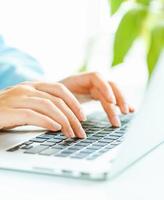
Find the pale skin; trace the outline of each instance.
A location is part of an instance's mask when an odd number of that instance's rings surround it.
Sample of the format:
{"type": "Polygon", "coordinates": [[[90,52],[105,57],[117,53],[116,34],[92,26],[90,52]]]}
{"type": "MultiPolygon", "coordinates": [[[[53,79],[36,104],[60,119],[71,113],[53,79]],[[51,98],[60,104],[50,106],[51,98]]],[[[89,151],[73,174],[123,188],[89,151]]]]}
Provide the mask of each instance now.
{"type": "Polygon", "coordinates": [[[93,72],[82,74],[71,76],[61,81],[56,83],[34,82],[28,82],[17,85],[7,89],[0,92],[0,129],[7,129],[19,126],[26,125],[33,125],[41,127],[52,131],[56,131],[61,130],[65,136],[70,137],[74,137],[85,138],[86,135],[82,127],[80,122],[86,120],[86,116],[81,107],[81,104],[83,101],[87,101],[91,99],[99,100],[113,126],[117,127],[121,126],[119,118],[116,111],[116,106],[118,106],[120,110],[123,114],[127,114],[134,111],[133,107],[127,104],[124,96],[120,90],[115,83],[105,81],[99,73],[93,72]]]}

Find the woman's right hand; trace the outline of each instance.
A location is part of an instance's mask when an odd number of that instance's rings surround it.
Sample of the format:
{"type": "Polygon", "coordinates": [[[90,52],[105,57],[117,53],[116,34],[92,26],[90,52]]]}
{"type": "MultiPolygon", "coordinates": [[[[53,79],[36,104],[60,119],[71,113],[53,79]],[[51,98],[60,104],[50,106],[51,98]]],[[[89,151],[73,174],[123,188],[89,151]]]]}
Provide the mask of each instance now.
{"type": "Polygon", "coordinates": [[[38,82],[28,82],[30,83],[20,84],[0,92],[0,129],[7,129],[19,126],[26,125],[35,125],[52,131],[56,131],[61,130],[65,136],[70,137],[75,137],[83,138],[86,136],[80,122],[81,121],[85,120],[85,116],[83,112],[79,103],[73,95],[63,84],[59,83],[52,84],[48,83],[38,82]]]}

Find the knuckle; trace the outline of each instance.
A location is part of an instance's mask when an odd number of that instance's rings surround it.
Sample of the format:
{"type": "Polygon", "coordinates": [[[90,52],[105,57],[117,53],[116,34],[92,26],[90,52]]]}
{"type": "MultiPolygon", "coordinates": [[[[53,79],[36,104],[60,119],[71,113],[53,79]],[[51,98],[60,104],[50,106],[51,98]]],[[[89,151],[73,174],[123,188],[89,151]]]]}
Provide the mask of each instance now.
{"type": "Polygon", "coordinates": [[[52,108],[53,104],[51,100],[47,99],[40,99],[40,103],[44,105],[47,109],[52,108]]]}
{"type": "Polygon", "coordinates": [[[98,72],[91,72],[91,76],[96,78],[101,77],[101,74],[98,72]]]}
{"type": "Polygon", "coordinates": [[[112,86],[118,87],[116,83],[112,81],[109,81],[109,84],[112,86]]]}
{"type": "Polygon", "coordinates": [[[34,91],[34,88],[30,86],[26,85],[20,85],[13,87],[12,92],[16,95],[23,95],[31,93],[34,91]]]}
{"type": "Polygon", "coordinates": [[[75,113],[71,113],[71,117],[70,115],[71,118],[71,122],[74,124],[79,124],[79,121],[74,114],[75,113]]]}
{"type": "Polygon", "coordinates": [[[62,91],[66,89],[64,85],[61,83],[56,83],[55,86],[57,89],[62,90],[62,91]]]}
{"type": "Polygon", "coordinates": [[[65,105],[64,101],[60,98],[56,98],[55,102],[56,102],[57,105],[65,105]]]}

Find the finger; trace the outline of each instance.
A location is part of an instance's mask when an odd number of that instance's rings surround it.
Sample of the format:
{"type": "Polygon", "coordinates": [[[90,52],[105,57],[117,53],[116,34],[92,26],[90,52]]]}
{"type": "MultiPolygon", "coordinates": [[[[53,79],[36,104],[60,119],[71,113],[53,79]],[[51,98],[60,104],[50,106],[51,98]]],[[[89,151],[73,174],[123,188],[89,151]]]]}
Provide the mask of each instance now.
{"type": "MultiPolygon", "coordinates": [[[[75,135],[71,134],[73,135],[67,136],[70,137],[70,136],[73,137],[76,135],[77,137],[81,138],[85,138],[86,136],[86,135],[81,125],[81,124],[74,113],[71,110],[65,103],[62,99],[58,98],[56,98],[50,95],[49,99],[51,99],[52,103],[65,115],[68,120],[71,127],[72,128],[75,135]]],[[[43,112],[52,118],[56,120],[59,120],[55,117],[57,116],[52,116],[54,115],[53,110],[53,108],[49,109],[45,108],[48,107],[42,103],[44,103],[42,99],[43,99],[47,97],[47,93],[46,96],[43,92],[39,92],[39,98],[33,97],[32,97],[27,101],[33,101],[35,102],[30,102],[30,105],[27,104],[26,101],[24,106],[29,106],[33,105],[39,107],[38,109],[42,110],[42,112],[43,112]],[[39,103],[41,103],[39,104],[43,106],[40,106],[37,104],[39,103]],[[41,107],[45,106],[44,107],[44,108],[41,107]],[[38,102],[39,101],[40,101],[42,102],[38,102]]],[[[46,99],[44,100],[47,101],[46,99]]]]}
{"type": "Polygon", "coordinates": [[[86,120],[86,117],[82,109],[80,104],[73,94],[62,84],[58,83],[54,84],[46,83],[38,83],[40,84],[35,84],[35,88],[38,90],[48,93],[52,95],[60,98],[67,104],[77,117],[80,121],[82,121],[86,120]]]}
{"type": "Polygon", "coordinates": [[[133,106],[129,105],[129,112],[135,112],[135,108],[133,106]]]}
{"type": "Polygon", "coordinates": [[[117,104],[119,107],[122,113],[127,114],[129,113],[129,108],[128,104],[127,104],[124,96],[120,89],[119,89],[115,83],[111,82],[109,82],[109,86],[110,84],[112,88],[115,96],[116,98],[117,104]]]}
{"type": "Polygon", "coordinates": [[[25,98],[21,101],[19,101],[18,105],[15,105],[15,108],[26,108],[34,110],[46,116],[47,116],[56,122],[61,125],[62,128],[61,129],[65,136],[66,135],[68,137],[74,137],[74,133],[69,122],[67,118],[57,106],[53,104],[50,100],[44,98],[36,97],[27,97],[29,98],[25,98]]]}
{"type": "Polygon", "coordinates": [[[57,123],[53,121],[53,120],[46,116],[29,109],[15,109],[11,108],[13,109],[8,109],[0,112],[1,125],[1,129],[19,126],[24,125],[32,125],[37,126],[53,131],[57,131],[61,129],[61,126],[57,123]]]}
{"type": "Polygon", "coordinates": [[[95,89],[95,97],[100,100],[102,106],[107,115],[109,120],[113,126],[118,127],[122,126],[121,125],[121,123],[117,113],[116,106],[117,105],[107,102],[97,89],[97,92],[95,89]]]}
{"type": "Polygon", "coordinates": [[[106,100],[107,101],[111,103],[116,104],[116,99],[114,95],[111,87],[103,78],[99,73],[91,73],[91,84],[95,86],[100,92],[104,97],[106,100]]]}
{"type": "Polygon", "coordinates": [[[116,107],[115,105],[104,101],[103,103],[101,100],[101,103],[104,109],[107,114],[109,120],[114,127],[120,127],[121,125],[121,123],[116,111],[116,107]]]}
{"type": "Polygon", "coordinates": [[[60,102],[58,98],[54,98],[53,101],[53,102],[65,115],[69,121],[70,124],[76,136],[80,138],[85,138],[86,136],[86,135],[82,127],[80,122],[77,118],[76,116],[71,110],[65,103],[64,101],[60,99],[60,102]]]}

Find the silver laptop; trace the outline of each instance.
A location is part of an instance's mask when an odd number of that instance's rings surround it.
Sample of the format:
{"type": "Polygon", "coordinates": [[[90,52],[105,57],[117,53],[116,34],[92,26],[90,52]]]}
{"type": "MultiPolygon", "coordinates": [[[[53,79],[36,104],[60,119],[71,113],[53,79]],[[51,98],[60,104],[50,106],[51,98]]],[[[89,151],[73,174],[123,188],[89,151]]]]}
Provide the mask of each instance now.
{"type": "Polygon", "coordinates": [[[113,128],[109,123],[104,113],[102,112],[95,112],[88,116],[88,120],[82,123],[82,124],[87,134],[87,139],[77,139],[79,138],[70,139],[66,138],[61,132],[56,132],[56,133],[37,130],[33,131],[29,130],[23,131],[21,129],[0,133],[0,169],[6,169],[24,171],[71,177],[80,178],[84,178],[94,180],[104,180],[118,175],[130,166],[138,161],[163,143],[164,139],[164,127],[163,129],[164,120],[163,116],[164,110],[164,68],[161,62],[153,77],[144,99],[143,105],[141,107],[139,112],[133,118],[133,115],[121,116],[122,126],[119,128],[113,128]]]}

